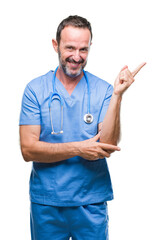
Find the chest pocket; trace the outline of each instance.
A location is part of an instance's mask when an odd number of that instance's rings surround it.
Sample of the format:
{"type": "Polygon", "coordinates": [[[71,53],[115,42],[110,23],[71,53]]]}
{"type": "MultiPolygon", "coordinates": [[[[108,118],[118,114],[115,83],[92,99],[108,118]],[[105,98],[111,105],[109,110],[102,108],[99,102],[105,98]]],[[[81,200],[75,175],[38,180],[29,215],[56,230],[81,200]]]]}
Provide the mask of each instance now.
{"type": "Polygon", "coordinates": [[[97,128],[97,123],[94,122],[94,121],[91,123],[87,123],[83,122],[84,131],[93,136],[95,136],[97,134],[98,126],[97,128]]]}
{"type": "Polygon", "coordinates": [[[83,128],[85,132],[91,135],[91,137],[95,136],[97,134],[98,130],[98,123],[100,111],[101,107],[99,101],[97,101],[96,96],[95,97],[93,93],[90,94],[90,114],[92,114],[93,118],[93,122],[91,123],[86,123],[84,120],[84,116],[87,112],[88,111],[87,106],[88,102],[87,104],[88,95],[86,92],[85,97],[85,99],[83,109],[82,122],[83,120],[83,128]]]}

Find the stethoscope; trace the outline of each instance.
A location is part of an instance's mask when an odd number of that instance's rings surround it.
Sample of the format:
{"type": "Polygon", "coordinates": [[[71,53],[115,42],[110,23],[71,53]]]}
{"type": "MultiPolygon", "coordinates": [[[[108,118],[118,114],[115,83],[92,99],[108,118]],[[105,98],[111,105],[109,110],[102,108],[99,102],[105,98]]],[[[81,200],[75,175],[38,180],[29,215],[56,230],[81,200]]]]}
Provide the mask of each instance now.
{"type": "MultiPolygon", "coordinates": [[[[52,129],[51,134],[55,135],[62,134],[63,132],[63,113],[64,103],[62,98],[58,92],[57,94],[56,83],[56,74],[58,67],[57,67],[54,72],[53,79],[53,93],[50,94],[49,101],[49,111],[50,115],[51,127],[52,129]],[[54,100],[57,99],[60,101],[60,113],[61,123],[60,130],[59,132],[55,132],[54,130],[52,118],[51,109],[51,104],[53,100],[54,100]]],[[[86,73],[83,69],[83,72],[87,85],[88,98],[87,107],[87,112],[84,116],[84,118],[83,118],[86,123],[89,124],[93,122],[93,116],[90,112],[90,88],[88,78],[86,73]]]]}

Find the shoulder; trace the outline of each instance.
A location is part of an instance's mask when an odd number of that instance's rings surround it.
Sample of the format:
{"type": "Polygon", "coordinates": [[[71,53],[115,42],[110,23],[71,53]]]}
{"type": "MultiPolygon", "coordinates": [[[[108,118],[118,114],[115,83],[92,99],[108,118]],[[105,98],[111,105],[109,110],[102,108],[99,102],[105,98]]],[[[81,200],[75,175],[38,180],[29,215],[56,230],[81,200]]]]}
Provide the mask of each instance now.
{"type": "Polygon", "coordinates": [[[33,89],[35,91],[41,90],[41,89],[46,87],[48,85],[52,84],[53,71],[51,71],[47,72],[47,73],[36,78],[35,78],[28,83],[27,86],[28,87],[31,89],[33,89]]]}
{"type": "Polygon", "coordinates": [[[53,75],[53,71],[49,71],[49,72],[32,80],[26,85],[23,96],[29,99],[37,99],[38,103],[42,103],[43,99],[49,95],[52,90],[52,83],[53,75]]]}
{"type": "Polygon", "coordinates": [[[111,84],[104,80],[99,77],[98,77],[87,71],[86,70],[86,75],[87,75],[89,82],[91,90],[92,89],[98,88],[105,89],[105,90],[112,87],[113,89],[113,86],[111,84]]]}

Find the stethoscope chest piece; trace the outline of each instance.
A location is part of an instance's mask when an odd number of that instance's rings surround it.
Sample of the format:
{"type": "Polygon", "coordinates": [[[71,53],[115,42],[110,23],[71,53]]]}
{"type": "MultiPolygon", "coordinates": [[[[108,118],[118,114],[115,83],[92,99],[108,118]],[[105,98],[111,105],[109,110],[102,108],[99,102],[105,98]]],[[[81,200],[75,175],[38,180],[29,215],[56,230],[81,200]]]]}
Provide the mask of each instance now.
{"type": "Polygon", "coordinates": [[[93,121],[93,115],[89,113],[87,114],[85,114],[84,117],[84,121],[89,124],[90,123],[94,122],[93,121]]]}

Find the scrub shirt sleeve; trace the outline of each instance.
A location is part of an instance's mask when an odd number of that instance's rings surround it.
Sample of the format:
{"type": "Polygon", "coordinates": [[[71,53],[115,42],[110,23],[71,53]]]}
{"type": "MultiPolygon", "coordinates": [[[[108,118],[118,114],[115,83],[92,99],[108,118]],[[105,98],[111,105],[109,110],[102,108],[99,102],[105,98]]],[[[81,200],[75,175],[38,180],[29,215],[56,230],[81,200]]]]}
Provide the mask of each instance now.
{"type": "Polygon", "coordinates": [[[103,121],[105,116],[108,109],[109,104],[112,96],[113,90],[113,86],[111,85],[109,85],[106,92],[104,100],[102,106],[99,118],[99,122],[98,123],[104,122],[103,121]]]}
{"type": "Polygon", "coordinates": [[[40,108],[35,92],[31,87],[29,84],[26,87],[23,95],[22,104],[21,110],[20,117],[19,125],[40,125],[41,122],[40,117],[40,108]]]}

